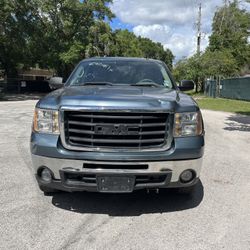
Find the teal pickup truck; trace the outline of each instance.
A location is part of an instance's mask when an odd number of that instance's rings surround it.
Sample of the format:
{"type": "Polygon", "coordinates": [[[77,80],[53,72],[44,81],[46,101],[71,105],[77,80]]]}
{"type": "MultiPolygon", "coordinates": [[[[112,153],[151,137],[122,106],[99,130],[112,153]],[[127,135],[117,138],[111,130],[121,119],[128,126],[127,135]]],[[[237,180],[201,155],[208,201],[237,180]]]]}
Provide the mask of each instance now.
{"type": "Polygon", "coordinates": [[[166,65],[162,62],[157,60],[138,58],[115,58],[104,57],[87,59],[80,62],[65,83],[58,77],[50,80],[55,90],[40,100],[36,105],[30,144],[33,166],[40,189],[45,192],[53,192],[58,190],[69,191],[86,191],[120,193],[127,193],[142,189],[174,188],[184,192],[192,192],[199,180],[204,149],[204,128],[201,112],[196,102],[189,96],[180,91],[194,89],[194,82],[185,80],[178,88],[166,65]]]}

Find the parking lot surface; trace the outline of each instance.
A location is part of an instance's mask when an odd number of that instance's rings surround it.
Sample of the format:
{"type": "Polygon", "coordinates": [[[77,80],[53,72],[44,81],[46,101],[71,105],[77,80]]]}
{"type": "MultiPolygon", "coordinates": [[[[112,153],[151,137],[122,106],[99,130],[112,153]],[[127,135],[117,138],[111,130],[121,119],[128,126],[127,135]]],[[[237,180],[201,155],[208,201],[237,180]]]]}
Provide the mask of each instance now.
{"type": "Polygon", "coordinates": [[[145,191],[128,194],[68,193],[58,193],[51,196],[44,196],[37,186],[32,168],[29,150],[29,140],[33,111],[36,100],[18,101],[0,102],[0,214],[0,249],[136,249],[228,249],[241,250],[250,249],[250,117],[223,112],[203,111],[206,131],[206,145],[201,180],[193,198],[166,191],[157,194],[152,192],[148,195],[145,191]]]}

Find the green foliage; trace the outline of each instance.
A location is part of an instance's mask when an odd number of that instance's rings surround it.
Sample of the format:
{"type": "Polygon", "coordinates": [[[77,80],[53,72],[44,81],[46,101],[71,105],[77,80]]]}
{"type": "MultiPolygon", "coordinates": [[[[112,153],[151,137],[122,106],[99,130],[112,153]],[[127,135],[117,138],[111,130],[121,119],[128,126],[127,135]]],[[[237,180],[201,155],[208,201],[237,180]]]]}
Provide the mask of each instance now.
{"type": "Polygon", "coordinates": [[[19,63],[29,66],[31,62],[29,58],[33,55],[29,49],[30,39],[30,34],[34,32],[35,28],[38,24],[37,13],[37,6],[35,0],[28,1],[24,0],[17,1],[11,0],[8,1],[4,0],[0,0],[0,64],[2,68],[10,74],[15,74],[15,72],[19,63]]]}
{"type": "Polygon", "coordinates": [[[70,71],[74,64],[85,56],[85,49],[88,43],[90,30],[93,25],[98,21],[102,21],[106,18],[111,19],[113,15],[107,5],[112,0],[87,0],[83,1],[75,0],[53,0],[0,0],[0,63],[2,67],[7,73],[16,71],[18,65],[22,65],[28,67],[38,63],[40,67],[56,69],[59,74],[66,74],[70,71]]]}
{"type": "Polygon", "coordinates": [[[141,57],[147,58],[151,58],[161,60],[165,62],[168,66],[171,70],[172,68],[172,64],[174,57],[172,53],[168,48],[166,51],[160,43],[155,43],[151,40],[147,38],[137,37],[132,33],[127,30],[118,30],[114,32],[115,40],[115,48],[113,51],[112,55],[115,56],[141,57]]]}
{"type": "Polygon", "coordinates": [[[222,76],[234,76],[238,71],[237,62],[229,50],[224,49],[219,51],[212,51],[208,50],[201,55],[195,55],[187,59],[181,61],[177,63],[173,71],[175,79],[179,82],[184,79],[190,79],[195,81],[197,86],[195,91],[199,91],[203,89],[203,83],[207,77],[222,76]]]}
{"type": "Polygon", "coordinates": [[[236,58],[232,55],[230,50],[226,49],[221,49],[223,50],[216,51],[212,51],[208,50],[202,55],[201,59],[202,63],[203,73],[206,76],[216,76],[220,75],[230,77],[230,76],[234,76],[238,71],[237,62],[236,58]]]}
{"type": "Polygon", "coordinates": [[[143,57],[149,57],[163,60],[171,67],[173,59],[171,51],[163,49],[162,45],[155,43],[148,39],[136,37],[133,33],[126,30],[122,30],[112,31],[107,21],[112,19],[114,16],[108,6],[113,0],[85,0],[83,1],[75,0],[0,0],[0,66],[8,74],[15,74],[17,69],[21,67],[27,68],[38,64],[42,68],[48,68],[55,69],[59,75],[67,76],[76,63],[86,57],[99,56],[120,56],[143,57]]]}
{"type": "Polygon", "coordinates": [[[136,57],[142,57],[143,55],[139,45],[139,41],[135,35],[127,30],[118,30],[114,32],[115,40],[115,50],[112,52],[114,53],[113,55],[117,56],[136,57]]]}
{"type": "Polygon", "coordinates": [[[204,81],[208,77],[212,77],[216,78],[220,76],[225,77],[229,77],[237,75],[244,69],[248,68],[250,64],[250,46],[248,42],[248,38],[250,34],[250,13],[245,10],[239,9],[237,0],[227,5],[218,9],[214,16],[212,27],[212,34],[210,37],[209,45],[206,51],[200,55],[195,55],[190,58],[182,60],[175,65],[174,72],[175,78],[179,81],[183,79],[191,79],[195,81],[197,86],[196,90],[202,90],[204,81]]]}
{"type": "Polygon", "coordinates": [[[172,62],[174,58],[173,54],[172,53],[169,49],[165,50],[161,43],[153,43],[150,39],[146,38],[143,38],[139,37],[139,40],[140,48],[143,54],[143,57],[148,58],[152,58],[164,61],[168,66],[171,70],[172,68],[172,62]]]}
{"type": "Polygon", "coordinates": [[[204,77],[204,73],[202,69],[202,61],[200,57],[201,56],[195,55],[194,56],[180,61],[176,64],[173,72],[175,79],[179,82],[185,79],[196,80],[200,77],[204,77]]]}
{"type": "Polygon", "coordinates": [[[232,57],[234,57],[239,70],[243,66],[250,63],[250,46],[247,41],[250,34],[250,13],[245,10],[239,8],[238,1],[234,1],[227,6],[222,7],[215,13],[212,26],[212,34],[210,37],[210,42],[208,50],[215,52],[226,49],[228,54],[231,53],[232,57]]]}
{"type": "Polygon", "coordinates": [[[40,42],[36,40],[35,44],[38,45],[35,49],[34,53],[40,56],[39,64],[45,67],[50,67],[56,69],[59,75],[68,75],[76,62],[85,57],[85,51],[87,46],[91,40],[91,36],[93,28],[96,24],[104,20],[106,16],[109,20],[113,15],[106,4],[112,1],[108,0],[88,0],[81,2],[78,0],[57,0],[53,1],[49,0],[37,0],[41,9],[41,14],[39,15],[42,26],[41,30],[43,39],[40,42]]]}

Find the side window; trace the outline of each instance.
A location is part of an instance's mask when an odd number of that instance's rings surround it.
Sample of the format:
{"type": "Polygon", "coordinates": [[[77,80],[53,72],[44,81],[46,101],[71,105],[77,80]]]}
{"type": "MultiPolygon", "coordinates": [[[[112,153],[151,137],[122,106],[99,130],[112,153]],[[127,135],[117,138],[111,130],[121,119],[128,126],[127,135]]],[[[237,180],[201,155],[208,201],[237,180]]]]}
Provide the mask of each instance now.
{"type": "Polygon", "coordinates": [[[73,76],[73,77],[70,81],[70,85],[76,85],[81,84],[81,83],[83,79],[84,73],[85,73],[83,65],[80,65],[77,69],[73,76]]]}
{"type": "Polygon", "coordinates": [[[172,88],[172,83],[170,78],[165,68],[161,65],[160,65],[162,76],[163,74],[164,81],[163,83],[165,87],[170,88],[172,88]]]}

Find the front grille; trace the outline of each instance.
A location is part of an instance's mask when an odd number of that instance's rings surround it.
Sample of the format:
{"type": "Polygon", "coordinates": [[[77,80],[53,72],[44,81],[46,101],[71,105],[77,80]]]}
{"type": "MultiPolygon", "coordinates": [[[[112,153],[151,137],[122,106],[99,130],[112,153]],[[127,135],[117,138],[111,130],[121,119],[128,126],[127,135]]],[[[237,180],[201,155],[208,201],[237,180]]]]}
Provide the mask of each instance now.
{"type": "Polygon", "coordinates": [[[75,111],[64,111],[64,139],[66,144],[75,148],[82,147],[80,148],[99,149],[135,149],[140,150],[152,148],[160,148],[166,145],[169,132],[169,113],[154,113],[110,112],[97,112],[75,111]]]}

